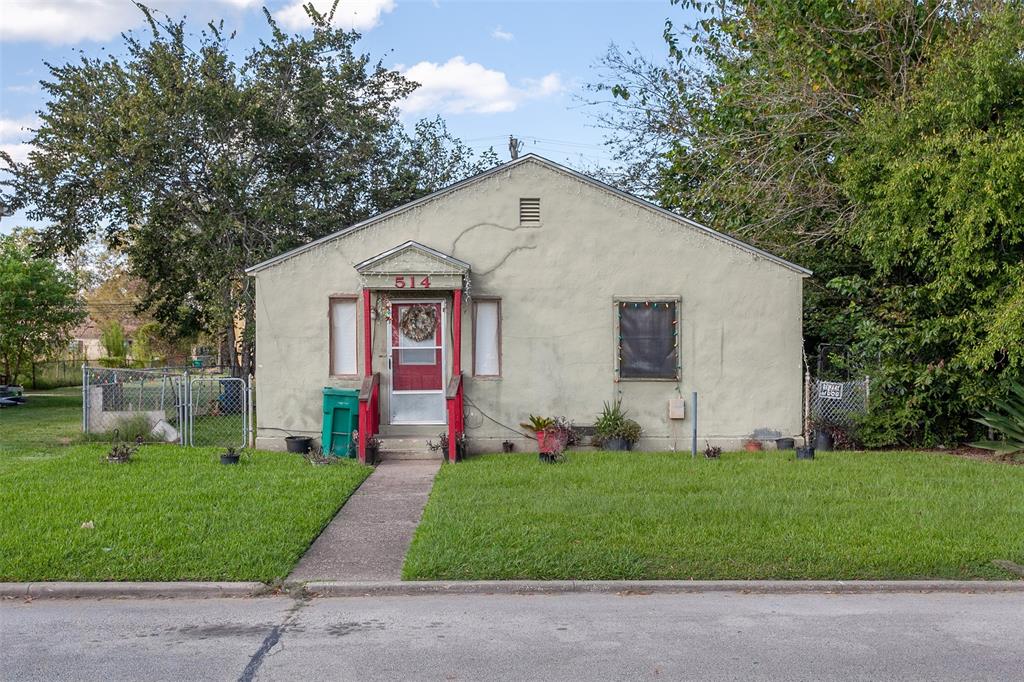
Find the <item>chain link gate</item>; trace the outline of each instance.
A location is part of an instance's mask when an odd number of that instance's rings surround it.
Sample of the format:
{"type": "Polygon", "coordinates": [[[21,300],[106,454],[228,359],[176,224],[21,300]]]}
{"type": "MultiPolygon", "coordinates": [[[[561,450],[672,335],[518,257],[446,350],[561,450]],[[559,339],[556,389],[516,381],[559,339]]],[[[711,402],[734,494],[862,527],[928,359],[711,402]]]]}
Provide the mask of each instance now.
{"type": "Polygon", "coordinates": [[[214,446],[244,448],[248,441],[248,428],[247,389],[246,382],[239,378],[196,378],[189,381],[188,394],[188,446],[214,446]]]}
{"type": "Polygon", "coordinates": [[[810,379],[810,411],[812,422],[816,424],[847,428],[853,426],[856,417],[868,413],[870,390],[870,378],[866,377],[860,380],[836,381],[826,381],[816,378],[810,379]]]}
{"type": "Polygon", "coordinates": [[[82,429],[84,433],[111,439],[135,439],[138,435],[143,442],[172,443],[188,446],[246,447],[252,440],[251,383],[243,379],[221,376],[192,376],[187,369],[167,369],[151,370],[89,367],[82,367],[82,429]]]}

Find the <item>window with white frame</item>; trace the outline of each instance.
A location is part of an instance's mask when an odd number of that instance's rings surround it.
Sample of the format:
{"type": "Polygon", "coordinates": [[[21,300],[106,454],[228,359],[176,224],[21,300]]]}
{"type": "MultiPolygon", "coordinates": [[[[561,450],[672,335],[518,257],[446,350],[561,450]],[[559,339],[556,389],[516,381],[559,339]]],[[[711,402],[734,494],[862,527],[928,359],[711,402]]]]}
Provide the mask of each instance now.
{"type": "Polygon", "coordinates": [[[335,376],[353,376],[357,374],[357,299],[353,297],[335,297],[330,299],[330,375],[335,376]]]}
{"type": "Polygon", "coordinates": [[[473,323],[474,337],[473,342],[474,362],[473,367],[475,377],[501,377],[501,304],[500,299],[490,299],[483,298],[473,300],[473,323]]]}
{"type": "Polygon", "coordinates": [[[632,299],[616,301],[618,341],[618,378],[623,379],[646,380],[677,380],[679,375],[678,330],[678,300],[653,300],[632,299]]]}

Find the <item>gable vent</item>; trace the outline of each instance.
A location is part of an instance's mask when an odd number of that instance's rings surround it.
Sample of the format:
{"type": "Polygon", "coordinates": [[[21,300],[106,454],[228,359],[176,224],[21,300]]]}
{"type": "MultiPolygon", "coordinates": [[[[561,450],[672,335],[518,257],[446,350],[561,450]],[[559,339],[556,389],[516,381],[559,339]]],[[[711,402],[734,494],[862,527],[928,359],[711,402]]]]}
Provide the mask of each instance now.
{"type": "Polygon", "coordinates": [[[538,224],[541,222],[540,211],[540,198],[520,198],[519,209],[520,224],[538,224]]]}

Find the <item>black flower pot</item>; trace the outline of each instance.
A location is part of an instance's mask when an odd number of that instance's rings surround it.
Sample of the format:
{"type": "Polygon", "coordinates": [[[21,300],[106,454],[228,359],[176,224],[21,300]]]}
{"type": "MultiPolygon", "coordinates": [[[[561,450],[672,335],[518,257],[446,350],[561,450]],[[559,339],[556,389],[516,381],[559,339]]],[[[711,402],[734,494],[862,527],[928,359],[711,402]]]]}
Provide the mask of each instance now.
{"type": "Polygon", "coordinates": [[[225,465],[232,464],[239,464],[240,454],[222,454],[220,457],[220,463],[225,465]]]}
{"type": "Polygon", "coordinates": [[[514,443],[507,440],[502,442],[502,449],[504,453],[510,453],[514,451],[514,443]]]}
{"type": "Polygon", "coordinates": [[[631,450],[632,444],[624,438],[618,437],[620,438],[609,438],[604,443],[604,449],[611,451],[627,451],[631,450]]]}
{"type": "Polygon", "coordinates": [[[783,437],[775,440],[777,450],[790,450],[794,449],[795,445],[795,439],[791,438],[783,437]]]}
{"type": "Polygon", "coordinates": [[[286,448],[289,453],[305,454],[309,452],[311,446],[312,438],[305,436],[288,436],[285,438],[286,444],[286,448]]]}
{"type": "Polygon", "coordinates": [[[815,431],[814,449],[826,452],[834,450],[834,440],[831,432],[822,430],[815,431]]]}
{"type": "Polygon", "coordinates": [[[813,447],[800,447],[796,449],[796,458],[799,460],[814,460],[815,448],[813,447]]]}

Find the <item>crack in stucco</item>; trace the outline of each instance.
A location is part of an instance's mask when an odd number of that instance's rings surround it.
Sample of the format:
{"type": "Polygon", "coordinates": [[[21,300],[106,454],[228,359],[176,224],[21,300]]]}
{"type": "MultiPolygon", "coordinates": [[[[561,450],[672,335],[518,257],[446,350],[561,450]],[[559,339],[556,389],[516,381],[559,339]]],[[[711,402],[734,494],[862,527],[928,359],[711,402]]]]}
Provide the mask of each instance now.
{"type": "Polygon", "coordinates": [[[494,223],[488,222],[481,222],[469,226],[458,233],[452,242],[450,253],[454,256],[459,241],[465,236],[477,228],[486,227],[491,227],[510,232],[514,232],[522,230],[534,230],[541,229],[542,225],[522,225],[513,227],[509,227],[494,223]]]}
{"type": "Polygon", "coordinates": [[[484,271],[476,271],[475,274],[480,277],[484,277],[492,273],[502,267],[511,256],[517,252],[527,250],[535,250],[537,245],[530,245],[528,246],[520,246],[514,247],[508,251],[502,259],[494,266],[484,271]]]}

